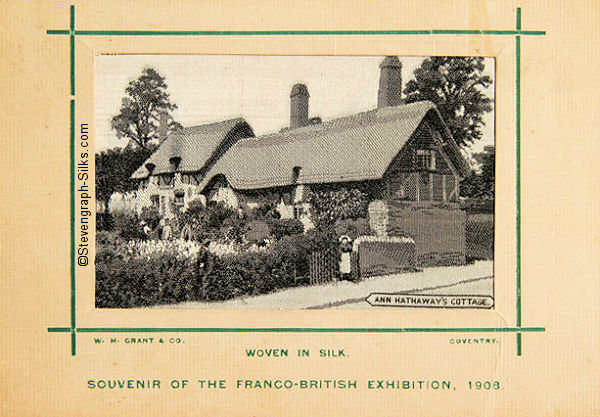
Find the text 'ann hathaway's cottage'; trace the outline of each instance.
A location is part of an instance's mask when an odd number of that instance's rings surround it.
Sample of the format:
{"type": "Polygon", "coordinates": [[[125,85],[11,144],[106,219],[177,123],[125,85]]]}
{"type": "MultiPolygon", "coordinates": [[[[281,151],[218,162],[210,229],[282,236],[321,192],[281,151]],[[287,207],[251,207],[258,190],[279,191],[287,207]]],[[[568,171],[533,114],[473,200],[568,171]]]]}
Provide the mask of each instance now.
{"type": "Polygon", "coordinates": [[[135,202],[138,210],[154,204],[162,216],[169,217],[186,208],[191,200],[200,200],[205,204],[217,200],[240,210],[255,208],[263,204],[274,204],[281,218],[296,218],[303,222],[306,229],[313,227],[308,199],[311,190],[327,189],[332,190],[356,186],[368,191],[369,201],[367,219],[372,232],[381,236],[410,236],[415,240],[418,265],[462,264],[465,260],[465,213],[459,207],[459,182],[468,172],[468,166],[434,104],[427,101],[402,104],[401,64],[397,57],[385,57],[380,66],[381,70],[377,109],[324,122],[317,118],[308,118],[309,92],[304,84],[294,84],[291,93],[290,126],[276,133],[255,137],[251,126],[241,118],[185,128],[163,139],[158,148],[131,177],[141,181],[135,202]]]}

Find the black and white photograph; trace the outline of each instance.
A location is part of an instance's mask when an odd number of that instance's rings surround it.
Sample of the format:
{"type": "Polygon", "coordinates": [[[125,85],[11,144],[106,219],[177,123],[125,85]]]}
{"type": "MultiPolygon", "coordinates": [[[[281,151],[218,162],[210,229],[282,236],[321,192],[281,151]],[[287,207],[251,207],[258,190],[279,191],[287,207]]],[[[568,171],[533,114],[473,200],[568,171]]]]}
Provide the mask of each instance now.
{"type": "Polygon", "coordinates": [[[96,147],[95,163],[96,193],[95,308],[270,309],[373,309],[442,308],[489,309],[494,307],[495,69],[495,58],[467,56],[263,56],[221,55],[98,55],[95,59],[94,92],[96,147]]]}

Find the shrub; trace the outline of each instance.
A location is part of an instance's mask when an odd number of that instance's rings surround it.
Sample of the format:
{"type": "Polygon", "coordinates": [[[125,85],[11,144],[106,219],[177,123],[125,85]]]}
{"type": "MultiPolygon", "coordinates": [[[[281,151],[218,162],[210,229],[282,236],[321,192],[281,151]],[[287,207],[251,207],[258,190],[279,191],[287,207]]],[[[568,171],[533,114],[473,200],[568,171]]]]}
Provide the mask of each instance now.
{"type": "Polygon", "coordinates": [[[96,230],[99,231],[109,231],[113,229],[113,217],[110,212],[106,211],[103,213],[96,212],[96,230]]]}
{"type": "Polygon", "coordinates": [[[225,300],[245,295],[255,295],[267,293],[280,289],[291,287],[296,285],[294,270],[295,260],[277,254],[272,251],[257,253],[246,253],[234,256],[215,257],[211,273],[202,276],[204,290],[202,299],[213,301],[225,300]]]}
{"type": "Polygon", "coordinates": [[[338,239],[339,237],[336,232],[334,227],[330,226],[325,226],[318,229],[312,229],[306,233],[305,238],[307,240],[307,244],[308,248],[312,251],[322,251],[333,250],[338,248],[338,239]]]}
{"type": "Polygon", "coordinates": [[[158,227],[161,217],[157,208],[153,206],[144,207],[139,217],[140,220],[144,221],[148,224],[151,229],[154,229],[158,227]]]}
{"type": "Polygon", "coordinates": [[[259,220],[253,220],[248,223],[246,229],[246,233],[247,239],[251,242],[260,242],[268,238],[270,234],[270,230],[269,226],[265,221],[259,220]]]}
{"type": "Polygon", "coordinates": [[[140,221],[137,216],[128,213],[122,212],[118,212],[113,215],[113,229],[119,233],[120,237],[126,240],[140,239],[144,238],[141,226],[139,225],[140,221]]]}
{"type": "Polygon", "coordinates": [[[178,215],[176,227],[172,226],[174,230],[178,230],[185,234],[186,238],[199,241],[213,240],[217,241],[232,240],[240,243],[244,238],[244,223],[236,211],[221,203],[210,202],[206,207],[199,201],[190,202],[188,209],[178,215]]]}
{"type": "MultiPolygon", "coordinates": [[[[233,253],[227,249],[217,256],[197,243],[180,240],[172,241],[149,241],[135,240],[127,242],[116,232],[102,232],[97,235],[96,270],[96,306],[101,307],[136,307],[196,300],[201,301],[221,301],[245,295],[256,295],[294,286],[307,282],[309,258],[312,251],[331,250],[337,248],[337,238],[333,227],[320,230],[314,229],[305,234],[300,233],[286,236],[268,248],[253,252],[233,253]]],[[[212,242],[213,250],[218,252],[219,244],[212,242]]]]}
{"type": "Polygon", "coordinates": [[[314,188],[309,195],[309,201],[312,207],[313,217],[318,225],[325,224],[332,224],[339,220],[351,218],[364,218],[367,216],[370,197],[364,185],[359,186],[350,186],[332,189],[325,187],[320,189],[314,188]]]}
{"type": "Polygon", "coordinates": [[[271,234],[278,240],[285,236],[289,236],[301,234],[304,232],[304,225],[297,219],[272,219],[268,222],[271,234]]]}
{"type": "Polygon", "coordinates": [[[195,299],[200,289],[197,272],[199,263],[204,263],[209,255],[199,244],[182,241],[146,241],[138,240],[126,242],[114,234],[104,232],[97,235],[96,270],[96,307],[135,307],[175,303],[195,299]]]}
{"type": "Polygon", "coordinates": [[[489,214],[468,214],[466,221],[466,257],[468,261],[477,260],[492,260],[494,256],[494,224],[493,215],[489,214]]]}
{"type": "Polygon", "coordinates": [[[356,219],[348,219],[338,220],[335,225],[335,231],[338,236],[347,235],[353,240],[360,236],[365,236],[372,235],[373,233],[370,228],[368,220],[365,218],[358,218],[356,219]]]}
{"type": "Polygon", "coordinates": [[[137,258],[126,259],[115,258],[108,261],[100,256],[96,257],[96,306],[112,308],[135,307],[181,302],[192,299],[197,290],[198,283],[194,263],[167,255],[160,255],[149,259],[137,258]]]}

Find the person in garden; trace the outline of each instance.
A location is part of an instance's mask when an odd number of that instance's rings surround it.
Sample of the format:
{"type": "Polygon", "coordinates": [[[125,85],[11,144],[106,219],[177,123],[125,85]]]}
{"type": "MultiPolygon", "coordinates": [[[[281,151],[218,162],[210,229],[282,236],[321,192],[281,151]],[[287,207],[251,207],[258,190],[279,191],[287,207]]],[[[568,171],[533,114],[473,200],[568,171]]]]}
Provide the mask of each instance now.
{"type": "Polygon", "coordinates": [[[160,235],[161,240],[169,240],[171,236],[171,228],[164,218],[163,217],[160,221],[159,225],[161,230],[160,235]]]}
{"type": "Polygon", "coordinates": [[[142,233],[145,238],[149,238],[152,231],[152,230],[145,220],[140,223],[140,225],[142,229],[142,233]]]}
{"type": "Polygon", "coordinates": [[[340,276],[342,280],[350,280],[351,276],[351,262],[352,242],[349,236],[344,235],[339,238],[339,249],[340,257],[339,266],[340,276]]]}

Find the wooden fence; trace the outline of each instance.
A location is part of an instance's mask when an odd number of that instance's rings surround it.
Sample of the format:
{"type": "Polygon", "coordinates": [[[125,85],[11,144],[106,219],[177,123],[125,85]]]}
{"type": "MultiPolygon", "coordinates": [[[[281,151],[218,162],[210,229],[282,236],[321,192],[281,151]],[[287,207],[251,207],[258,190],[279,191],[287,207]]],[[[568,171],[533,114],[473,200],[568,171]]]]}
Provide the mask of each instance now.
{"type": "Polygon", "coordinates": [[[333,281],[337,279],[339,270],[339,260],[337,251],[318,251],[312,253],[310,257],[309,269],[310,283],[312,285],[325,283],[333,281]]]}

